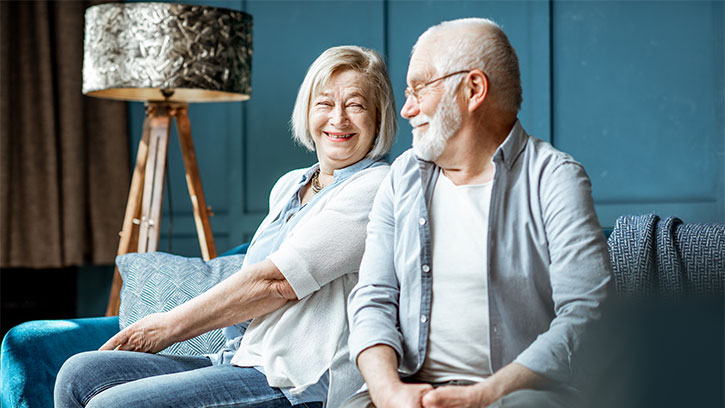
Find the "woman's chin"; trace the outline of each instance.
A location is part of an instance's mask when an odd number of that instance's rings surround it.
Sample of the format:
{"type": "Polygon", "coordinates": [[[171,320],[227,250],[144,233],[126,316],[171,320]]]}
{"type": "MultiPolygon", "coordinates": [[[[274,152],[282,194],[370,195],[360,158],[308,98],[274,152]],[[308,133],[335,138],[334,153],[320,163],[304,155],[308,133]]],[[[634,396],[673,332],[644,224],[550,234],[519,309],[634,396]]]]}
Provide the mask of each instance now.
{"type": "Polygon", "coordinates": [[[332,153],[334,154],[329,154],[319,157],[320,162],[324,162],[336,169],[344,168],[356,163],[361,160],[366,156],[362,156],[353,154],[336,154],[332,153]]]}

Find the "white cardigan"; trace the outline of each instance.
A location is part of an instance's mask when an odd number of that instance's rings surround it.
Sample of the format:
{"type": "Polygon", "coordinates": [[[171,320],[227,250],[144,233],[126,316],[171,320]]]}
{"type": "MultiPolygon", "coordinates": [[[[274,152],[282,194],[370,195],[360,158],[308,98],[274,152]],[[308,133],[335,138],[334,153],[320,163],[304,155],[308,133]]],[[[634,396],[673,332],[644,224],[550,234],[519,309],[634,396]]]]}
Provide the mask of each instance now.
{"type": "MultiPolygon", "coordinates": [[[[240,346],[231,362],[238,366],[262,366],[271,387],[292,387],[291,393],[299,392],[316,383],[326,371],[331,370],[327,406],[335,408],[362,386],[363,380],[348,355],[347,297],[357,281],[357,274],[363,253],[369,212],[379,185],[388,172],[390,166],[384,165],[364,169],[353,175],[318,200],[298,222],[279,249],[267,257],[280,269],[300,300],[290,302],[276,311],[254,319],[245,333],[240,346]]],[[[270,212],[256,231],[262,231],[284,207],[306,169],[290,171],[278,180],[270,195],[270,212]]]]}

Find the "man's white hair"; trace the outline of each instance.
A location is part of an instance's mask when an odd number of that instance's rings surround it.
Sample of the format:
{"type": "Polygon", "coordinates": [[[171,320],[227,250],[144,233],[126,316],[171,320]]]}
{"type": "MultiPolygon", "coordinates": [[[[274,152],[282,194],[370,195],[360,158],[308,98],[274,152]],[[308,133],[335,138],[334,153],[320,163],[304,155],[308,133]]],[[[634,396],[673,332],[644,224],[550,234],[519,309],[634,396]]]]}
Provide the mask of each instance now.
{"type": "Polygon", "coordinates": [[[437,75],[444,75],[457,71],[475,69],[480,69],[487,75],[490,87],[489,91],[500,108],[515,113],[519,111],[522,100],[522,92],[518,59],[516,53],[502,29],[494,22],[488,19],[480,18],[466,18],[447,21],[431,27],[420,36],[413,48],[412,53],[423,43],[433,44],[435,49],[433,65],[437,71],[437,75]]]}
{"type": "Polygon", "coordinates": [[[326,50],[312,63],[299,89],[291,119],[291,127],[293,138],[312,152],[315,148],[314,142],[309,129],[309,118],[310,102],[321,90],[327,83],[333,74],[347,70],[353,70],[364,75],[373,93],[372,97],[376,108],[376,120],[378,128],[378,133],[372,148],[367,157],[375,159],[386,155],[392,146],[397,129],[397,120],[394,97],[384,60],[376,51],[358,46],[338,46],[326,50]]]}

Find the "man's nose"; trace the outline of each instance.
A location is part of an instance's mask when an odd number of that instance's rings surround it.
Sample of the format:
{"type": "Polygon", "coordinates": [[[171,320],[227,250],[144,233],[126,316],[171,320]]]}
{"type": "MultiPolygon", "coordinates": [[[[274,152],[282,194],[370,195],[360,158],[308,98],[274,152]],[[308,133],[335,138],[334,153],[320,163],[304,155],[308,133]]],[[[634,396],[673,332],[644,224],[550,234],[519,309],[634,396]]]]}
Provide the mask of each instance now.
{"type": "Polygon", "coordinates": [[[415,97],[411,96],[406,99],[405,103],[401,109],[401,116],[406,119],[410,119],[410,118],[414,117],[420,113],[420,108],[418,103],[415,97]]]}

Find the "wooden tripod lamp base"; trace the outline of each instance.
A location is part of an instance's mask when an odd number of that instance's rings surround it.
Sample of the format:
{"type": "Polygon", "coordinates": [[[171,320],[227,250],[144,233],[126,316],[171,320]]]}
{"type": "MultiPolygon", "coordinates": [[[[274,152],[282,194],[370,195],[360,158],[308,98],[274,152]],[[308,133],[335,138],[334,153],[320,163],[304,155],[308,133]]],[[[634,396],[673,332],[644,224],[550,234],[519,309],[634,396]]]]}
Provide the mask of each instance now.
{"type": "MultiPolygon", "coordinates": [[[[193,210],[195,223],[203,259],[208,260],[217,256],[209,219],[209,214],[203,192],[191,134],[190,122],[187,113],[189,104],[173,102],[147,102],[142,138],[140,142],[122,227],[117,255],[133,252],[152,252],[157,250],[160,235],[161,219],[167,152],[170,130],[171,118],[175,120],[186,172],[186,179],[193,210]]],[[[106,315],[110,317],[119,313],[122,279],[116,267],[114,274],[106,315]]]]}

